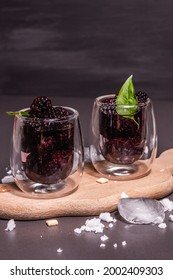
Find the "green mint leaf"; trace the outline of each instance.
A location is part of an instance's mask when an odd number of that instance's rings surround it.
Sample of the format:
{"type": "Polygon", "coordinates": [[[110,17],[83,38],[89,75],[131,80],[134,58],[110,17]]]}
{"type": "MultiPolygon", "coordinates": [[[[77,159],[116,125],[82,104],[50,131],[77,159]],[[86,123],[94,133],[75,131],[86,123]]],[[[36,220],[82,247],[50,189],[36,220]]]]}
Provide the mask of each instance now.
{"type": "Polygon", "coordinates": [[[125,82],[121,88],[116,99],[116,112],[120,115],[126,118],[132,119],[137,124],[138,124],[135,120],[134,115],[136,112],[138,107],[137,106],[138,102],[136,96],[134,87],[132,79],[133,76],[131,75],[125,82]]]}
{"type": "Polygon", "coordinates": [[[25,117],[30,116],[29,112],[27,111],[10,111],[5,113],[7,113],[7,115],[14,116],[27,116],[25,117]]]}

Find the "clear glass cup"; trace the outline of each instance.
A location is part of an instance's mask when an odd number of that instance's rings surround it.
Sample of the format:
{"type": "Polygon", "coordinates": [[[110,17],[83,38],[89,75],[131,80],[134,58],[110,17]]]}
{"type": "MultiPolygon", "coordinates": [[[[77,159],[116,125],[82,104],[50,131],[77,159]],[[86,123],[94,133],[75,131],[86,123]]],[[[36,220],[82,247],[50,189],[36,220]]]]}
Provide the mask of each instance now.
{"type": "MultiPolygon", "coordinates": [[[[51,198],[64,196],[74,192],[77,188],[82,177],[84,164],[83,147],[83,140],[80,126],[79,115],[77,111],[72,108],[66,107],[61,107],[68,110],[69,115],[60,119],[44,119],[19,116],[15,116],[12,138],[12,143],[10,161],[12,173],[16,184],[22,191],[33,197],[46,198],[51,198]]],[[[24,109],[22,111],[26,111],[29,109],[24,109]]]]}
{"type": "Polygon", "coordinates": [[[107,101],[113,99],[116,95],[106,95],[96,98],[93,106],[91,127],[90,144],[90,157],[93,165],[100,174],[105,177],[112,180],[127,180],[140,178],[147,175],[151,170],[152,164],[157,152],[157,139],[155,119],[152,102],[149,98],[147,102],[136,105],[115,105],[115,103],[107,105],[107,101]],[[133,112],[133,114],[129,114],[129,112],[133,112]]]}

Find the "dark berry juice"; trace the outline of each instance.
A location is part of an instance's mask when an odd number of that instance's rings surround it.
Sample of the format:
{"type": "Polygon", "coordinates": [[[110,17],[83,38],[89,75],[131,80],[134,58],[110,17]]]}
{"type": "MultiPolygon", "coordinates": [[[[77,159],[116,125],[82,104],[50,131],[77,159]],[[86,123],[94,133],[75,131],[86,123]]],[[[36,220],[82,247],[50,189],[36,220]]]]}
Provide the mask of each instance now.
{"type": "Polygon", "coordinates": [[[131,116],[123,116],[118,114],[116,110],[115,99],[111,97],[109,98],[104,98],[100,101],[99,114],[100,145],[101,153],[106,160],[113,163],[125,165],[126,164],[131,164],[141,158],[144,152],[146,141],[145,111],[145,105],[138,105],[135,113],[131,119],[131,116]]]}

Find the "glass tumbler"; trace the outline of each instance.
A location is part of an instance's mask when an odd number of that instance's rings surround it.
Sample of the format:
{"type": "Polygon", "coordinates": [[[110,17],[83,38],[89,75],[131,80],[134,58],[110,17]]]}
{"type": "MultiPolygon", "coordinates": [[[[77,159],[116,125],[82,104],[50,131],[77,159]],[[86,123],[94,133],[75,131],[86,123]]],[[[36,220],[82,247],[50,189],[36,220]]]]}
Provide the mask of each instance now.
{"type": "Polygon", "coordinates": [[[107,95],[96,98],[93,106],[91,128],[90,157],[93,165],[100,174],[105,177],[112,180],[127,180],[140,178],[147,175],[150,171],[157,152],[157,139],[155,119],[152,102],[149,98],[146,103],[140,103],[136,105],[116,105],[114,101],[112,104],[111,100],[115,100],[115,95],[107,95]]]}
{"type": "MultiPolygon", "coordinates": [[[[46,198],[51,198],[65,196],[75,191],[79,185],[83,172],[84,163],[83,148],[83,142],[78,112],[72,108],[66,107],[60,107],[68,111],[68,116],[56,119],[24,117],[20,115],[15,116],[13,129],[10,161],[12,173],[16,184],[22,191],[33,197],[46,198]]],[[[29,109],[24,109],[22,111],[26,111],[29,109]]]]}

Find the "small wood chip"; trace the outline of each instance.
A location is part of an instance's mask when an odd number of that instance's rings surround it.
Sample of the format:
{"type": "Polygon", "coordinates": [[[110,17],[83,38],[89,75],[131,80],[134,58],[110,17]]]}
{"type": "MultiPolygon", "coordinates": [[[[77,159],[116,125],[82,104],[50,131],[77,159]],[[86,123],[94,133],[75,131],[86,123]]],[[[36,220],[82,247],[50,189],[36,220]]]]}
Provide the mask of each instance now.
{"type": "Polygon", "coordinates": [[[9,192],[10,190],[10,188],[6,185],[2,185],[1,183],[0,188],[0,192],[9,192]]]}
{"type": "Polygon", "coordinates": [[[54,226],[58,225],[58,220],[54,219],[50,219],[52,220],[46,220],[46,223],[48,227],[54,226]]]}
{"type": "Polygon", "coordinates": [[[106,178],[100,177],[102,178],[100,178],[95,181],[101,184],[109,183],[107,182],[110,181],[106,178]]]}

